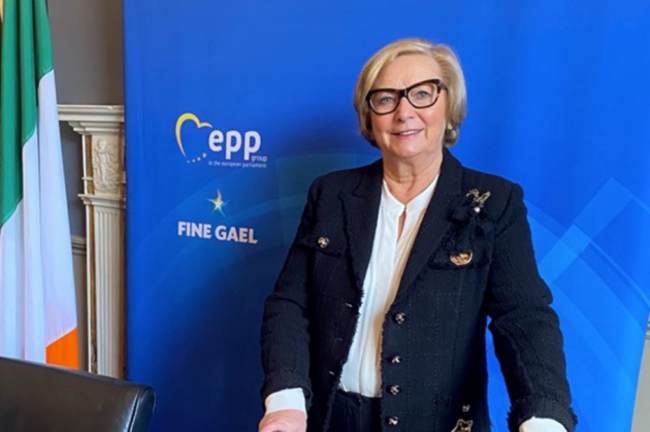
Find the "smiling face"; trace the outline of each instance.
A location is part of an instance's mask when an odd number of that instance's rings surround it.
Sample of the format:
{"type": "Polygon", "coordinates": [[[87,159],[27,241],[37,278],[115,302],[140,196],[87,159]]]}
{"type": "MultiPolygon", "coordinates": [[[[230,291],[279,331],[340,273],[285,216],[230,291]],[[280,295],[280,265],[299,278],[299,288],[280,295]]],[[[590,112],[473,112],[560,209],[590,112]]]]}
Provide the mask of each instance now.
{"type": "MultiPolygon", "coordinates": [[[[444,133],[446,126],[447,91],[442,90],[435,105],[425,108],[418,109],[412,106],[406,98],[401,99],[396,110],[389,114],[379,115],[371,111],[370,116],[371,131],[375,142],[381,151],[384,158],[397,162],[403,162],[416,164],[439,158],[442,154],[444,133]]],[[[435,78],[441,79],[441,70],[437,62],[429,56],[418,54],[410,54],[398,57],[386,66],[373,85],[373,89],[384,88],[403,89],[423,81],[435,78]]]]}

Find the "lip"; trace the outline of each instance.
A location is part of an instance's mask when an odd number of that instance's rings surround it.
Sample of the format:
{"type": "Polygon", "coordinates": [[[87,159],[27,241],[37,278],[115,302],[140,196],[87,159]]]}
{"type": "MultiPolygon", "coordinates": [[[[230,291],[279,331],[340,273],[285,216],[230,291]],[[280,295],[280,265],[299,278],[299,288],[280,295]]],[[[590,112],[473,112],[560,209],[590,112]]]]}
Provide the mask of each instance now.
{"type": "Polygon", "coordinates": [[[424,129],[419,128],[417,129],[407,129],[407,130],[391,132],[392,135],[398,137],[403,138],[412,137],[418,135],[424,129]]]}

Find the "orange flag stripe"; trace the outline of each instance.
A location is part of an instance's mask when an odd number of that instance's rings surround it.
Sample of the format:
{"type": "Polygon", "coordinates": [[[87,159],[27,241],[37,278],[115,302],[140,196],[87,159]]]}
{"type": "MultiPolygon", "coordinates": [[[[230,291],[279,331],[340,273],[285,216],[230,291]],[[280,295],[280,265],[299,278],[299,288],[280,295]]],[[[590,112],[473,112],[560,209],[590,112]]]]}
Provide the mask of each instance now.
{"type": "Polygon", "coordinates": [[[48,345],[46,349],[46,361],[48,364],[65,367],[73,369],[79,369],[78,331],[76,327],[75,329],[48,345]]]}

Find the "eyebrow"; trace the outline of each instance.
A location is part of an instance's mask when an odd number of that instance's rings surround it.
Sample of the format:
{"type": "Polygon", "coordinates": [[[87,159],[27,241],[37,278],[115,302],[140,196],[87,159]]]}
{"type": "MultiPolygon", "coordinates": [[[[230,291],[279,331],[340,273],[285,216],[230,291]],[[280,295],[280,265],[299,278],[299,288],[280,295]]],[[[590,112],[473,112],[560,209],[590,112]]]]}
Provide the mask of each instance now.
{"type": "Polygon", "coordinates": [[[420,84],[421,84],[432,81],[437,81],[441,84],[443,84],[444,83],[442,79],[443,78],[434,77],[436,78],[431,78],[420,81],[410,85],[406,87],[400,88],[386,87],[372,88],[368,91],[376,92],[377,91],[401,91],[409,89],[420,84]]]}

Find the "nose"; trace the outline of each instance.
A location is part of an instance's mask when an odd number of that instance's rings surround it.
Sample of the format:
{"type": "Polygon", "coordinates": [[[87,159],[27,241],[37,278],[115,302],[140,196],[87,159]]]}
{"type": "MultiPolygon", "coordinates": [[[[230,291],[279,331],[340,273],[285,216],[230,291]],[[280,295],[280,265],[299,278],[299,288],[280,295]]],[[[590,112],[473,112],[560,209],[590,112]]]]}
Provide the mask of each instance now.
{"type": "Polygon", "coordinates": [[[414,109],[410,102],[408,101],[406,96],[402,96],[399,101],[396,109],[394,113],[394,119],[400,122],[403,122],[413,117],[414,115],[414,109]]]}

